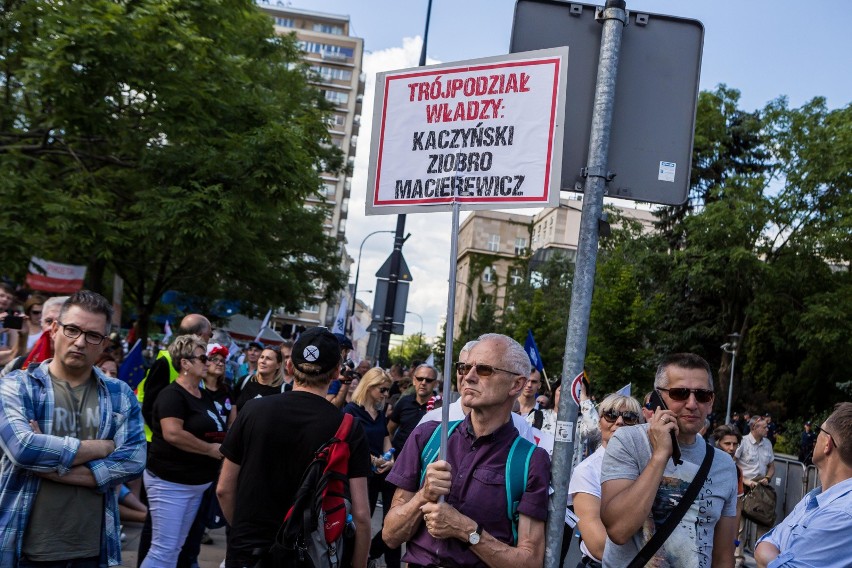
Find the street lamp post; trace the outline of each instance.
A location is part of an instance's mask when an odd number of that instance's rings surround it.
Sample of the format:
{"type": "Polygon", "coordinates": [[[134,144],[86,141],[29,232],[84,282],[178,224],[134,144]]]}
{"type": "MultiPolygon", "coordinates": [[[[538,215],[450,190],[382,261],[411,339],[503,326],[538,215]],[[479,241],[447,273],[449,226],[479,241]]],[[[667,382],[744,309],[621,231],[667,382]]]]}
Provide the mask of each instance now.
{"type": "Polygon", "coordinates": [[[363,247],[368,238],[376,234],[383,233],[394,233],[394,231],[388,230],[379,230],[368,234],[361,242],[359,249],[355,280],[353,290],[352,305],[350,311],[350,317],[354,316],[357,300],[357,294],[360,271],[361,256],[363,247]]]}
{"type": "Polygon", "coordinates": [[[721,348],[724,352],[732,355],[727,405],[725,424],[730,424],[731,416],[732,396],[736,354],[740,335],[737,333],[729,334],[730,341],[722,345],[721,348]]]}
{"type": "Polygon", "coordinates": [[[418,338],[418,351],[421,347],[421,345],[423,334],[423,318],[417,313],[410,311],[406,311],[406,314],[408,314],[416,316],[420,321],[420,330],[418,338]]]}

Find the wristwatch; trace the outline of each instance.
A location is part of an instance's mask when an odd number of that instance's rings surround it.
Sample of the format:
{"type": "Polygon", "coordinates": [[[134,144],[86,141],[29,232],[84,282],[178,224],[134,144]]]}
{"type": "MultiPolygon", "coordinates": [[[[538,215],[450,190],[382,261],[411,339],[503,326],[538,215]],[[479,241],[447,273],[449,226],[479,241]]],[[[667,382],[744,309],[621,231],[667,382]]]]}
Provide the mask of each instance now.
{"type": "Polygon", "coordinates": [[[483,528],[481,524],[477,523],[476,529],[468,535],[468,541],[469,545],[475,545],[479,543],[481,535],[483,528]]]}

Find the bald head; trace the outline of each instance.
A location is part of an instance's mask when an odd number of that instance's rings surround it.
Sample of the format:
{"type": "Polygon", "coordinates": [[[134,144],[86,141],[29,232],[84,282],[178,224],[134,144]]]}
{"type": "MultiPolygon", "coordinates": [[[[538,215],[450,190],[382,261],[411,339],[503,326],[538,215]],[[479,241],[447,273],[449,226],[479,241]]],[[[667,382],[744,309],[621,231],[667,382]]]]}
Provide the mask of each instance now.
{"type": "Polygon", "coordinates": [[[205,343],[209,342],[212,335],[212,326],[210,322],[205,316],[198,314],[188,314],[181,321],[177,335],[182,335],[193,334],[202,337],[205,343]]]}

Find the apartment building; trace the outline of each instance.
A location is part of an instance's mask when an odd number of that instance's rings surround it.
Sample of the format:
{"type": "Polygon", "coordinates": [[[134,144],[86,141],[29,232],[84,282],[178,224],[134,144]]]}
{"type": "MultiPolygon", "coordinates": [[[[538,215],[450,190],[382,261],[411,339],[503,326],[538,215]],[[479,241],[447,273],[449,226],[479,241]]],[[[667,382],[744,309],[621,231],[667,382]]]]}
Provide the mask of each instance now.
{"type": "MultiPolygon", "coordinates": [[[[279,3],[258,2],[259,8],[273,19],[276,32],[282,34],[294,33],[305,60],[313,72],[313,83],[334,106],[334,111],[329,121],[330,142],[342,151],[348,164],[353,166],[361,119],[361,111],[366,77],[362,72],[363,38],[351,37],[349,16],[324,13],[292,8],[279,3]]],[[[342,261],[342,270],[347,274],[353,261],[346,251],[346,226],[351,188],[351,177],[324,172],[320,175],[323,182],[322,195],[308,200],[308,206],[326,208],[325,231],[330,236],[335,237],[342,261]]],[[[302,327],[332,324],[341,300],[331,304],[317,300],[306,302],[299,313],[286,313],[283,309],[274,312],[273,327],[286,337],[290,337],[302,327]]],[[[344,291],[339,298],[345,297],[344,291]]]]}
{"type": "MultiPolygon", "coordinates": [[[[483,301],[494,302],[498,316],[506,307],[506,294],[510,285],[521,283],[527,276],[529,261],[545,262],[558,252],[574,259],[578,246],[582,207],[581,194],[561,200],[559,207],[543,209],[534,215],[485,210],[472,212],[460,225],[458,244],[456,300],[454,314],[454,337],[458,336],[464,322],[476,315],[476,307],[483,301]]],[[[617,207],[620,214],[640,222],[644,231],[653,231],[654,213],[646,209],[617,207]]]]}

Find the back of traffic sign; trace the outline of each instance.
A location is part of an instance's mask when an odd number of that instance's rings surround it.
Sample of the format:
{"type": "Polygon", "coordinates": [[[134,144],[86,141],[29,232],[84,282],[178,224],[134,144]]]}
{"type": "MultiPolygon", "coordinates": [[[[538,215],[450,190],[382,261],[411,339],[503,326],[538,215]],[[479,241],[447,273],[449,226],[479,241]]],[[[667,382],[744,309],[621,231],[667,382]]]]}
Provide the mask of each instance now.
{"type": "MultiPolygon", "coordinates": [[[[610,142],[608,170],[616,175],[607,185],[607,196],[665,204],[680,204],[687,200],[703,38],[703,25],[695,20],[633,11],[623,31],[610,142]]],[[[602,27],[596,18],[597,8],[592,5],[553,0],[517,0],[510,50],[513,53],[568,45],[571,55],[567,84],[561,189],[572,191],[583,191],[583,169],[587,166],[589,142],[602,27]]],[[[609,172],[591,172],[602,176],[609,172]]]]}

